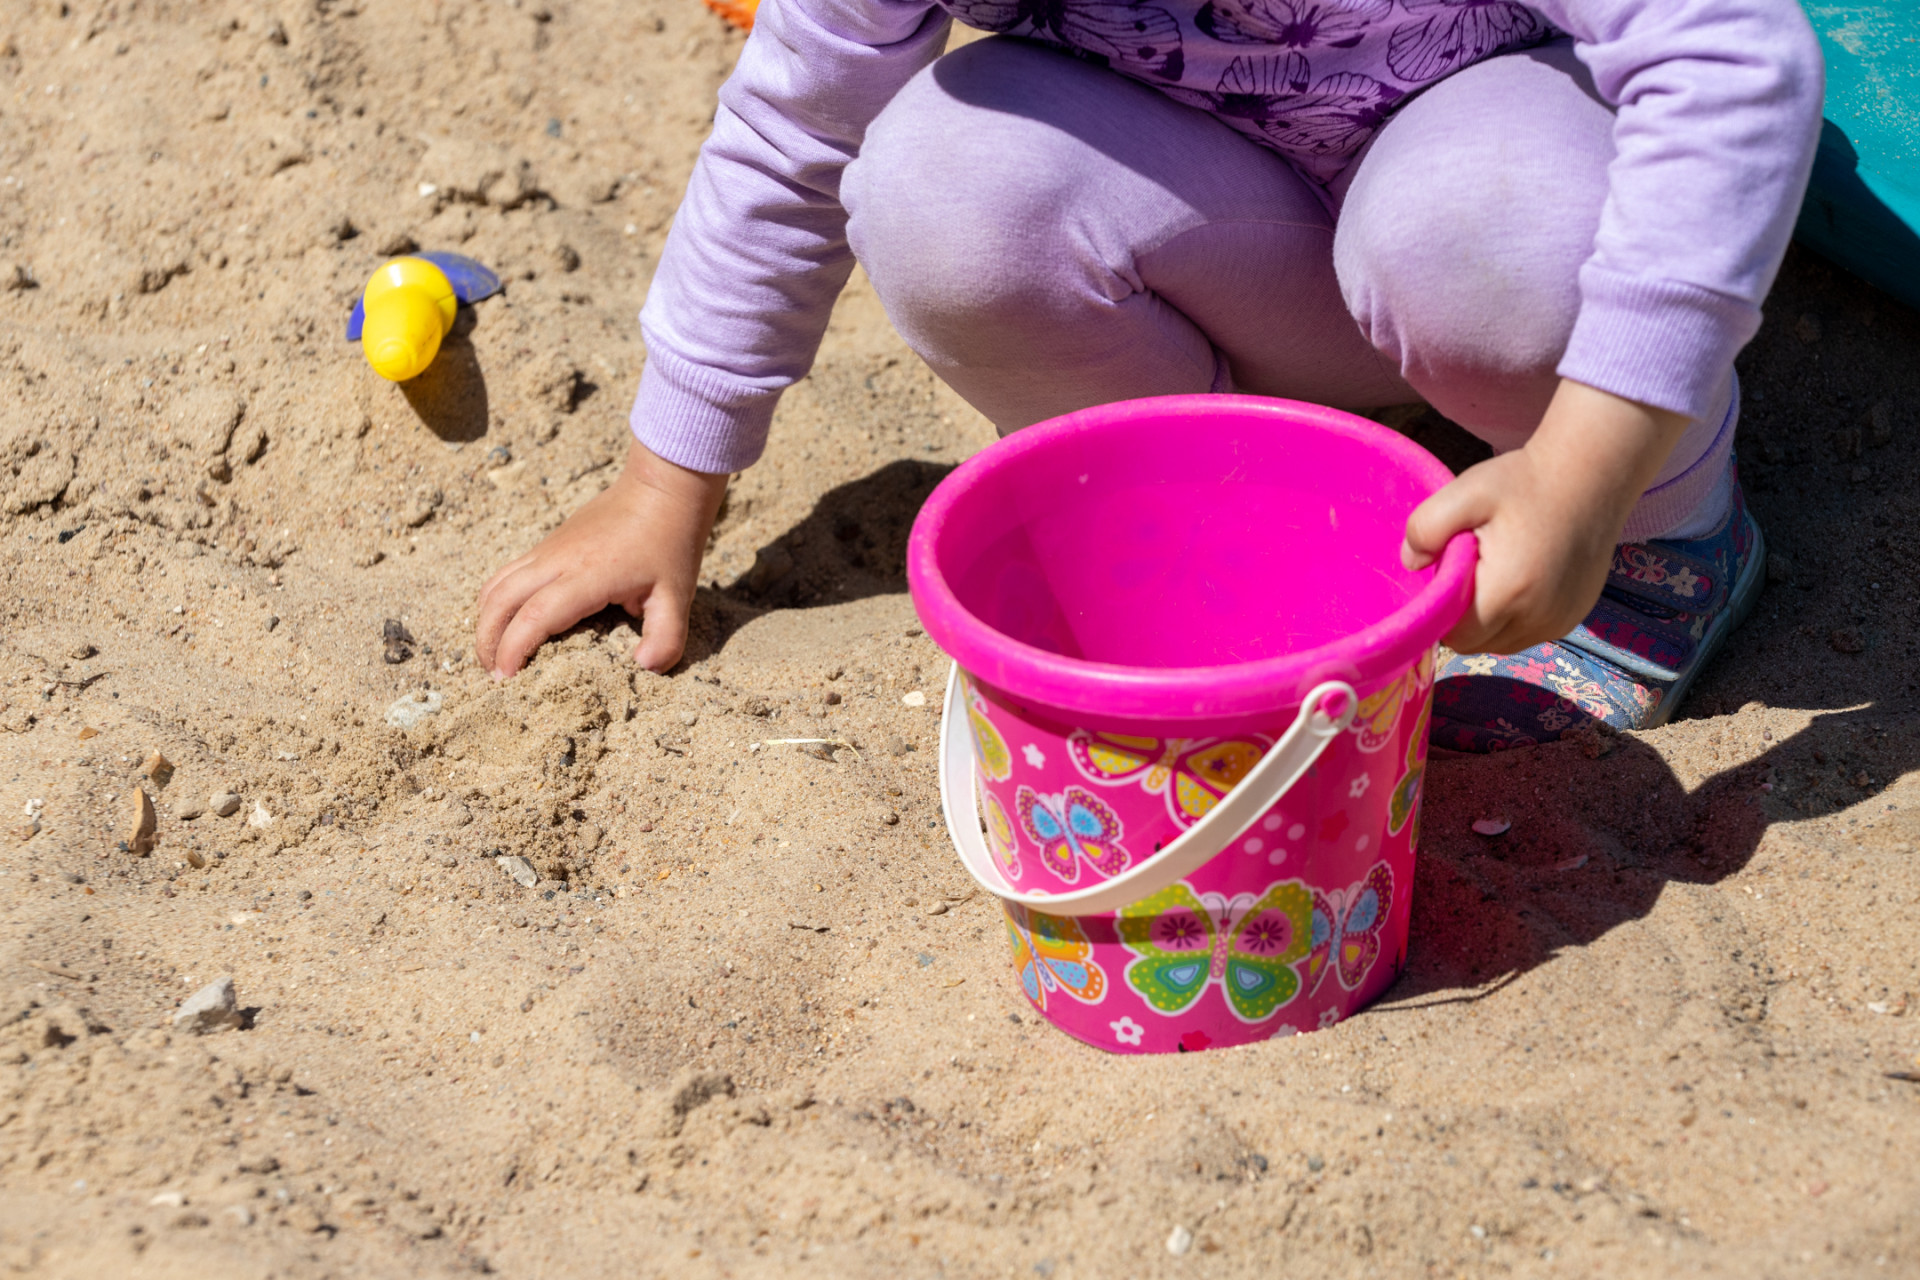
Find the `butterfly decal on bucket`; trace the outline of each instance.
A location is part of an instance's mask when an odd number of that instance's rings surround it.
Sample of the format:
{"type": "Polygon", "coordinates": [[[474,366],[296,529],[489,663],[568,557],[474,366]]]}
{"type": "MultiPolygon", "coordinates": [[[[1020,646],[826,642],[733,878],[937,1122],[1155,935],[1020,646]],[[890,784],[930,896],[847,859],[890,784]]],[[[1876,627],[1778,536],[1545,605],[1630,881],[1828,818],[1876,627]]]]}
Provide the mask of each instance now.
{"type": "Polygon", "coordinates": [[[1107,878],[1126,870],[1132,857],[1119,842],[1124,834],[1121,821],[1111,808],[1083,788],[1069,786],[1062,793],[1042,794],[1023,784],[1016,792],[1015,803],[1020,827],[1039,849],[1044,865],[1062,881],[1074,884],[1080,877],[1079,861],[1083,859],[1107,878]]]}
{"type": "Polygon", "coordinates": [[[1295,965],[1309,954],[1313,908],[1311,892],[1297,879],[1274,884],[1257,897],[1244,893],[1229,899],[1219,894],[1198,895],[1183,881],[1124,908],[1117,921],[1122,941],[1136,957],[1125,969],[1126,983],[1159,1013],[1173,1015],[1191,1008],[1211,983],[1219,982],[1234,1016],[1244,1023],[1262,1022],[1292,1000],[1302,987],[1295,965]]]}
{"type": "Polygon", "coordinates": [[[1380,937],[1393,906],[1393,876],[1386,861],[1376,862],[1364,879],[1344,889],[1313,893],[1311,948],[1307,969],[1311,992],[1317,992],[1329,971],[1337,971],[1340,986],[1350,991],[1359,987],[1380,953],[1380,937]]]}
{"type": "Polygon", "coordinates": [[[1421,697],[1432,682],[1434,670],[1434,655],[1430,649],[1417,663],[1391,684],[1362,700],[1349,729],[1355,736],[1358,749],[1370,755],[1393,742],[1395,728],[1405,705],[1421,697]]]}
{"type": "Polygon", "coordinates": [[[1428,737],[1431,714],[1430,698],[1422,706],[1410,737],[1406,758],[1407,769],[1396,785],[1389,803],[1388,835],[1396,835],[1410,824],[1409,847],[1417,849],[1420,835],[1419,810],[1428,750],[1428,737]]]}
{"type": "Polygon", "coordinates": [[[975,796],[977,812],[985,840],[1009,881],[1017,881],[1022,877],[1024,868],[1019,856],[1018,844],[1013,825],[1003,805],[997,796],[983,788],[975,777],[975,796]]]}
{"type": "Polygon", "coordinates": [[[970,680],[964,682],[966,697],[966,711],[980,773],[991,781],[1006,781],[1012,773],[1012,757],[1004,738],[989,717],[986,702],[970,680]]]}
{"type": "Polygon", "coordinates": [[[1076,730],[1068,739],[1068,753],[1080,775],[1100,786],[1138,785],[1151,794],[1162,794],[1174,823],[1183,830],[1198,821],[1258,763],[1270,744],[1264,737],[1202,739],[1137,737],[1076,730]]]}
{"type": "Polygon", "coordinates": [[[1106,975],[1093,958],[1093,948],[1077,920],[1034,912],[1017,904],[1007,904],[1007,930],[1019,979],[1030,1002],[1045,1012],[1049,999],[1063,993],[1083,1003],[1098,1004],[1106,995],[1106,975]]]}

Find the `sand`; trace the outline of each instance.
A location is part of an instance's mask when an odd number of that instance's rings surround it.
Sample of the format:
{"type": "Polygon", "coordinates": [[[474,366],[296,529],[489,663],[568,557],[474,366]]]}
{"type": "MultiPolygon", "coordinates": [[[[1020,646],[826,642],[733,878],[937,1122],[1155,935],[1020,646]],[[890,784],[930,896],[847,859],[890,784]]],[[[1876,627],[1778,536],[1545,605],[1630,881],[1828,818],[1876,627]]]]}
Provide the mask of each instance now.
{"type": "MultiPolygon", "coordinates": [[[[688,661],[665,678],[630,666],[631,627],[608,614],[545,646],[522,678],[495,685],[471,662],[476,587],[609,480],[643,354],[633,318],[739,37],[691,0],[183,5],[20,0],[0,28],[0,1216],[0,1269],[29,1276],[864,1275],[1884,1276],[1920,1273],[1920,897],[1915,646],[1920,318],[1797,252],[1750,352],[1742,465],[1780,563],[1756,614],[1669,728],[1433,765],[1408,973],[1374,1011],[1325,1032],[1238,1050],[1151,1060],[1103,1056],[1037,1023],[1013,982],[996,906],[973,895],[939,828],[932,749],[946,661],[914,624],[901,548],[917,502],[991,432],[908,353],[856,279],[813,376],[785,399],[767,460],[737,481],[707,559],[688,661]],[[507,276],[418,385],[381,384],[340,335],[353,295],[382,255],[415,244],[468,251],[507,276]],[[235,982],[237,1029],[174,1027],[176,1007],[222,975],[235,982]],[[495,863],[524,856],[526,888],[495,863]]],[[[1431,415],[1407,428],[1458,464],[1472,447],[1431,415]]]]}

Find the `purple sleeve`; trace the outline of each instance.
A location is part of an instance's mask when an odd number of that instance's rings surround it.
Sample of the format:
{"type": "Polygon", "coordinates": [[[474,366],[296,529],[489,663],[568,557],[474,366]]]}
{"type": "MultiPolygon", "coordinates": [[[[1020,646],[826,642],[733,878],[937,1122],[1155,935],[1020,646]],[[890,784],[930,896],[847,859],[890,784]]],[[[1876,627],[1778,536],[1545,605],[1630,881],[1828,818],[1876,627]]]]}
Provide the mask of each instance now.
{"type": "Polygon", "coordinates": [[[1576,55],[1591,69],[1600,95],[1617,108],[1616,152],[1593,254],[1580,271],[1581,308],[1559,374],[1630,399],[1701,418],[1733,358],[1758,330],[1762,301],[1781,263],[1805,191],[1821,123],[1824,67],[1816,38],[1796,0],[1531,0],[1533,6],[1576,39],[1576,55]]]}
{"type": "Polygon", "coordinates": [[[759,458],[779,394],[807,372],[852,264],[838,192],[843,167],[855,156],[869,124],[903,84],[943,49],[950,20],[927,0],[763,0],[735,70],[721,90],[715,124],[693,171],[640,317],[648,357],[631,417],[635,436],[657,455],[709,474],[739,470],[759,458]]]}

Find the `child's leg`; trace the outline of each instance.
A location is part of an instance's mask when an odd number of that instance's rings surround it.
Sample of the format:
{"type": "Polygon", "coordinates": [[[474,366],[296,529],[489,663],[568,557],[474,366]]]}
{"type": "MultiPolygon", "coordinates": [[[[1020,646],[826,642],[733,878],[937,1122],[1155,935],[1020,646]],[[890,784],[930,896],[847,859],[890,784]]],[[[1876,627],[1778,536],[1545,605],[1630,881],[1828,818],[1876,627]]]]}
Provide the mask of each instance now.
{"type": "MultiPolygon", "coordinates": [[[[1435,85],[1393,117],[1334,189],[1342,202],[1334,254],[1345,298],[1363,331],[1427,402],[1503,452],[1521,446],[1538,424],[1559,381],[1556,369],[1579,311],[1578,269],[1592,253],[1613,157],[1613,117],[1565,42],[1479,63],[1435,85]]],[[[1628,539],[1706,533],[1726,511],[1731,491],[1725,480],[1732,447],[1731,369],[1717,409],[1690,428],[1627,524],[1628,539]]]]}
{"type": "Polygon", "coordinates": [[[875,121],[842,184],[852,246],[898,330],[937,373],[1004,432],[1088,405],[1142,396],[1235,389],[1364,409],[1416,398],[1361,334],[1342,301],[1332,265],[1332,221],[1321,198],[1282,161],[1205,115],[1129,80],[1046,48],[992,38],[947,55],[908,84],[875,121]]]}

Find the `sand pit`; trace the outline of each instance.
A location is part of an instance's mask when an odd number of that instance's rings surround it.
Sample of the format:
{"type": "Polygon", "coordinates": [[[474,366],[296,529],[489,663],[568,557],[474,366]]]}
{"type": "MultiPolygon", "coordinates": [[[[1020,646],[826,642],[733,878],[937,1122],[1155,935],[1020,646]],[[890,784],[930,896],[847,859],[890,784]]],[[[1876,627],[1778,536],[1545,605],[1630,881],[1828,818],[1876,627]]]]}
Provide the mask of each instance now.
{"type": "MultiPolygon", "coordinates": [[[[476,587],[609,480],[643,354],[634,318],[738,37],[692,0],[154,5],[21,1],[0,22],[0,1064],[0,1270],[30,1276],[1208,1275],[1889,1276],[1920,1272],[1920,785],[1920,700],[1914,676],[1920,469],[1920,317],[1796,252],[1743,367],[1750,399],[1740,447],[1753,503],[1782,559],[1754,617],[1670,728],[1432,766],[1409,973],[1375,1011],[1325,1031],[1239,1050],[1147,1060],[1101,1056],[1036,1023],[1013,982],[997,908],[970,891],[939,830],[932,751],[945,661],[918,629],[903,588],[902,546],[917,503],[991,432],[906,352],[856,279],[813,376],[785,399],[768,459],[736,482],[706,562],[688,662],[666,678],[630,666],[631,627],[606,615],[545,646],[522,678],[495,685],[471,663],[476,587]],[[507,278],[416,385],[381,384],[340,335],[353,295],[382,255],[415,245],[469,252],[507,278]],[[236,998],[175,1025],[178,1008],[224,976],[236,998]]],[[[1429,417],[1408,428],[1456,465],[1472,455],[1456,431],[1429,417]]]]}

